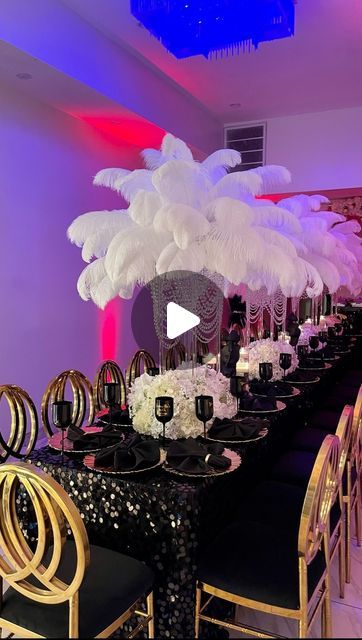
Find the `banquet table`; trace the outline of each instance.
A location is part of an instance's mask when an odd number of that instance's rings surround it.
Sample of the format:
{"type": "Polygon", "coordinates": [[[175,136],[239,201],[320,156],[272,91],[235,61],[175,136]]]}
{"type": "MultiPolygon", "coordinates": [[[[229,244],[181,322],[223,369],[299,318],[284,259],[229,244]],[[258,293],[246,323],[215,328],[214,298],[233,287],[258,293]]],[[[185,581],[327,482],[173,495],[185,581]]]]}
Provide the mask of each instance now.
{"type": "MultiPolygon", "coordinates": [[[[266,443],[262,441],[251,445],[243,457],[254,464],[241,465],[237,471],[219,477],[194,479],[174,476],[162,469],[134,475],[119,475],[101,474],[86,468],[79,457],[66,457],[62,465],[60,454],[46,447],[32,452],[29,461],[54,477],[68,492],[81,514],[91,543],[114,549],[143,561],[155,572],[155,637],[174,638],[194,637],[194,611],[196,559],[201,547],[213,538],[231,517],[234,501],[238,499],[239,487],[247,485],[250,466],[255,470],[255,463],[265,455],[266,443]]],[[[36,534],[32,519],[27,512],[27,498],[24,492],[18,499],[21,504],[23,525],[32,543],[36,540],[36,534]]],[[[220,637],[215,627],[205,629],[204,637],[220,637]]]]}
{"type": "MultiPolygon", "coordinates": [[[[68,492],[81,514],[91,543],[117,550],[145,562],[155,572],[155,636],[167,638],[194,638],[195,577],[199,552],[232,520],[236,504],[254,483],[260,479],[268,466],[283,449],[292,435],[297,423],[303,421],[303,411],[311,402],[310,395],[318,398],[324,382],[319,382],[290,401],[284,410],[270,418],[269,435],[265,438],[247,445],[233,446],[241,454],[242,464],[236,471],[217,477],[189,478],[175,476],[160,468],[133,475],[103,474],[85,467],[80,456],[65,456],[63,464],[60,454],[47,446],[32,452],[28,461],[52,475],[68,492]]],[[[22,493],[18,499],[22,512],[23,526],[31,542],[36,541],[36,532],[27,502],[26,493],[22,493]]],[[[225,637],[225,632],[208,624],[202,631],[202,637],[225,637]]],[[[328,381],[333,372],[330,368],[323,377],[328,381]]]]}

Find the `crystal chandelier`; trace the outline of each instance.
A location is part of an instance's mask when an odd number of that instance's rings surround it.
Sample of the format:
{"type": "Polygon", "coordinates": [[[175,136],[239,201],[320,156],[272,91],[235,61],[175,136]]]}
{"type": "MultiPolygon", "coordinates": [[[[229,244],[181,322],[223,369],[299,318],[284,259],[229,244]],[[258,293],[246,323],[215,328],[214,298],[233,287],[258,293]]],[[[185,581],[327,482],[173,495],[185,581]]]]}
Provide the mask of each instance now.
{"type": "Polygon", "coordinates": [[[208,58],[213,54],[234,53],[258,47],[259,43],[287,37],[294,35],[295,8],[295,0],[131,0],[131,13],[172,53],[179,59],[201,54],[208,58]]]}

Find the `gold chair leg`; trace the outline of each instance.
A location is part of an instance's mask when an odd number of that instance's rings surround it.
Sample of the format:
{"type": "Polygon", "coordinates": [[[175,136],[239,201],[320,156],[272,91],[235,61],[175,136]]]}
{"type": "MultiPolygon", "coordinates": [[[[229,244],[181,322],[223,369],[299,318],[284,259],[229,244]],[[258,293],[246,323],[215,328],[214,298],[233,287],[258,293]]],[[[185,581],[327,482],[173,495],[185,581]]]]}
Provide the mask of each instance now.
{"type": "Polygon", "coordinates": [[[345,511],[346,515],[346,533],[345,542],[346,564],[346,582],[350,584],[351,576],[351,514],[350,503],[349,499],[346,503],[345,511]]]}
{"type": "Polygon", "coordinates": [[[197,586],[196,591],[196,596],[195,617],[195,639],[199,638],[200,615],[201,601],[201,594],[202,594],[201,590],[197,586]]]}
{"type": "Polygon", "coordinates": [[[151,591],[147,598],[147,615],[152,617],[148,623],[148,638],[153,640],[154,636],[154,609],[153,596],[153,592],[151,591]]]}
{"type": "Polygon", "coordinates": [[[355,523],[356,531],[357,543],[358,547],[362,547],[362,541],[361,520],[361,498],[359,486],[358,485],[357,492],[357,493],[355,505],[355,523]]]}
{"type": "Polygon", "coordinates": [[[341,539],[339,546],[338,554],[339,564],[339,594],[342,599],[345,597],[346,569],[345,543],[344,537],[341,539]]]}
{"type": "Polygon", "coordinates": [[[330,578],[328,574],[326,577],[326,591],[324,601],[322,607],[322,627],[321,632],[322,630],[321,637],[324,638],[332,638],[332,615],[331,611],[330,588],[330,578]]]}
{"type": "Polygon", "coordinates": [[[307,638],[308,636],[308,627],[307,612],[302,611],[302,616],[298,621],[298,638],[307,638]]]}

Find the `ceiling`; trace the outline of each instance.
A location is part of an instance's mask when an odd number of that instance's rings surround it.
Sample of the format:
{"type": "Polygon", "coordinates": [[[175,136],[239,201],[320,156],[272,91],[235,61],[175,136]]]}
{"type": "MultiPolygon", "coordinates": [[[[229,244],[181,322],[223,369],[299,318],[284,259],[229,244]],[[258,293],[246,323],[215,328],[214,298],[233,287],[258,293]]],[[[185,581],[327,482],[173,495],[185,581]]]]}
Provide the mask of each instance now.
{"type": "Polygon", "coordinates": [[[211,60],[198,56],[178,61],[130,15],[129,0],[62,0],[65,4],[115,42],[130,50],[195,98],[224,123],[259,119],[362,105],[362,0],[298,0],[296,8],[296,33],[294,38],[287,39],[261,44],[257,51],[211,60]]]}

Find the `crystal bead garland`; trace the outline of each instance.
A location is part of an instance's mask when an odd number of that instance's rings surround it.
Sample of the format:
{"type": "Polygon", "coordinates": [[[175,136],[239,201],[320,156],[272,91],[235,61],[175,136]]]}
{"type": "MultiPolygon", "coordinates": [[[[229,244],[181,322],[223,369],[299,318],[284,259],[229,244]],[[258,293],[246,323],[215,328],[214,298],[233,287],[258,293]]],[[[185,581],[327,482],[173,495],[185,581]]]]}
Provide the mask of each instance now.
{"type": "Polygon", "coordinates": [[[264,311],[268,311],[270,318],[270,333],[273,334],[273,324],[282,325],[285,331],[285,327],[287,304],[287,299],[281,291],[282,290],[277,290],[274,294],[270,295],[264,287],[256,291],[251,291],[247,286],[246,291],[246,303],[247,325],[247,335],[250,339],[250,326],[263,318],[264,311]]]}
{"type": "Polygon", "coordinates": [[[201,323],[192,330],[192,336],[185,334],[184,344],[186,351],[186,359],[196,362],[196,340],[206,344],[219,336],[221,324],[223,302],[224,278],[216,274],[202,273],[200,278],[198,273],[192,274],[186,272],[185,276],[174,278],[165,276],[156,278],[150,283],[150,287],[153,304],[153,316],[156,333],[160,347],[160,362],[163,361],[163,351],[171,348],[179,342],[178,338],[171,340],[167,338],[167,316],[165,312],[167,304],[171,300],[177,304],[186,308],[201,318],[201,323]]]}

